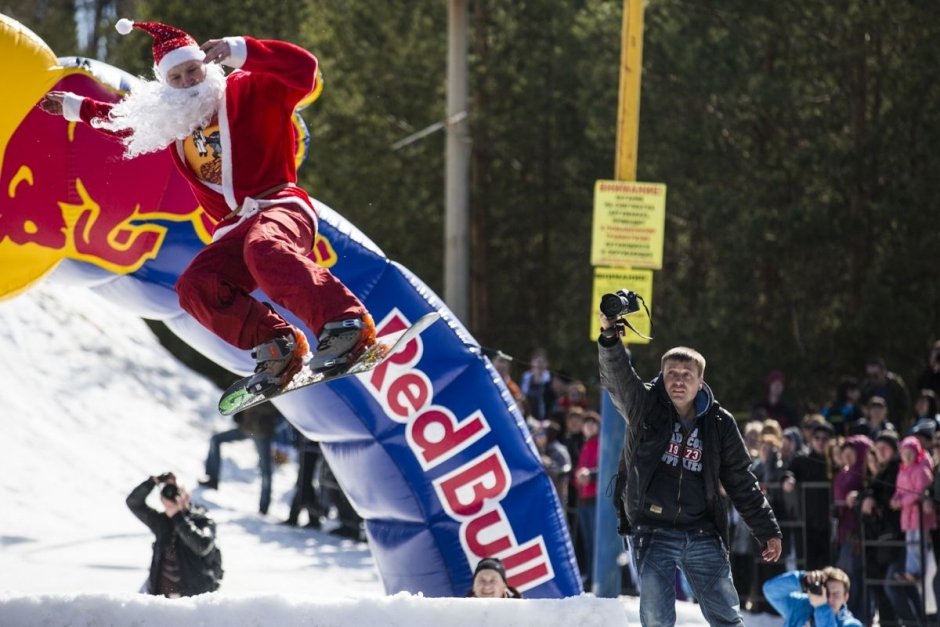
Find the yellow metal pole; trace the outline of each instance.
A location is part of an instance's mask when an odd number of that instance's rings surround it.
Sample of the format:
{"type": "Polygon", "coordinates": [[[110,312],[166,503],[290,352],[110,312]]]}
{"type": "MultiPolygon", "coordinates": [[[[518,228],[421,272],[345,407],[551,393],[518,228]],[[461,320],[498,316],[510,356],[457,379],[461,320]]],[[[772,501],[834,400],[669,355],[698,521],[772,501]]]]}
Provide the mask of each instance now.
{"type": "Polygon", "coordinates": [[[615,170],[615,178],[619,180],[636,181],[641,78],[642,64],[644,0],[624,0],[621,51],[621,63],[615,170]]]}
{"type": "MultiPolygon", "coordinates": [[[[624,0],[620,83],[615,174],[617,180],[636,181],[643,32],[643,0],[624,0]]],[[[607,502],[604,508],[597,507],[595,519],[595,535],[592,578],[594,594],[599,597],[616,598],[621,592],[621,569],[616,559],[624,548],[617,529],[619,517],[612,514],[607,502]]],[[[626,427],[605,390],[602,395],[599,473],[599,486],[609,486],[616,473],[625,436],[626,427]]]]}

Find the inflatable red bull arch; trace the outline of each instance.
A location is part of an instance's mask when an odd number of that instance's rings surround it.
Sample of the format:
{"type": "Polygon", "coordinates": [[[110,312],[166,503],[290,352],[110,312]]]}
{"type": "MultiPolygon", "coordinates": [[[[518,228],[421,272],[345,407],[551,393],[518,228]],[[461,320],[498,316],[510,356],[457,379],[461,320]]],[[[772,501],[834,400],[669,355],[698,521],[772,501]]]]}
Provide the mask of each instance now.
{"type": "MultiPolygon", "coordinates": [[[[561,597],[581,594],[582,588],[562,508],[536,454],[527,429],[502,382],[469,333],[429,288],[403,266],[388,259],[374,243],[336,212],[319,202],[320,232],[313,256],[330,269],[363,300],[375,318],[379,334],[400,329],[429,311],[440,311],[442,319],[374,372],[299,391],[276,400],[279,411],[305,435],[321,442],[327,460],[358,513],[365,519],[370,547],[387,593],[408,592],[434,596],[463,596],[470,588],[473,568],[482,557],[499,556],[506,566],[509,582],[530,597],[561,597]]],[[[57,58],[44,42],[20,24],[0,14],[0,54],[4,84],[17,86],[5,93],[0,126],[0,297],[14,297],[42,280],[85,286],[142,317],[160,320],[192,346],[234,373],[247,373],[253,366],[248,355],[223,343],[180,310],[173,284],[190,259],[209,241],[210,224],[165,151],[125,161],[121,145],[85,127],[43,113],[35,105],[50,89],[67,90],[102,100],[117,100],[139,80],[101,62],[73,57],[57,58]]],[[[306,128],[297,115],[298,158],[305,154],[306,128]]]]}

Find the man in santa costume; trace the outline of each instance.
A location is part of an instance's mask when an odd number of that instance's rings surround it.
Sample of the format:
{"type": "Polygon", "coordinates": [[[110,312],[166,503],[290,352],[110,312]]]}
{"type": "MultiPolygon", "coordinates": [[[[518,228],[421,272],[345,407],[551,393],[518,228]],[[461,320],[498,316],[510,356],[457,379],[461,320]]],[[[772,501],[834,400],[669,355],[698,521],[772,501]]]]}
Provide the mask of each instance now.
{"type": "Polygon", "coordinates": [[[310,364],[314,370],[329,370],[353,358],[376,340],[373,320],[357,297],[332,274],[309,257],[317,231],[317,215],[308,194],[297,185],[292,117],[297,104],[317,87],[317,59],[304,49],[283,41],[236,37],[209,40],[200,47],[185,31],[156,22],[133,22],[122,18],[116,28],[123,35],[136,28],[152,35],[156,80],[143,83],[117,104],[100,102],[68,92],[49,92],[39,104],[44,111],[87,124],[124,142],[126,158],[167,149],[204,210],[217,221],[212,242],[193,259],[176,284],[181,307],[222,339],[242,349],[252,349],[257,365],[249,387],[263,393],[285,386],[301,368],[310,348],[306,336],[269,306],[250,296],[255,289],[261,288],[273,301],[292,312],[318,335],[318,346],[310,364]],[[220,63],[236,69],[227,77],[220,63]]]}

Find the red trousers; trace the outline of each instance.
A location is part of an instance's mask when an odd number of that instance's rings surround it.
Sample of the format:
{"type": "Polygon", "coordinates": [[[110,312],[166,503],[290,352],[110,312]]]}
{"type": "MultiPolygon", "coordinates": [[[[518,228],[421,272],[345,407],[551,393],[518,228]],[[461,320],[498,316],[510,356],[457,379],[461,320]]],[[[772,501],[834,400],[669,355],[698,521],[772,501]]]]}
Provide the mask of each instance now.
{"type": "MultiPolygon", "coordinates": [[[[276,303],[293,313],[313,332],[319,335],[325,322],[364,315],[367,311],[356,296],[327,269],[319,266],[309,256],[316,234],[316,224],[294,204],[271,206],[251,217],[197,254],[175,284],[181,307],[203,325],[227,342],[241,349],[248,349],[289,332],[291,325],[270,307],[250,295],[259,287],[276,303]]],[[[316,338],[310,338],[311,345],[316,346],[316,338]]]]}

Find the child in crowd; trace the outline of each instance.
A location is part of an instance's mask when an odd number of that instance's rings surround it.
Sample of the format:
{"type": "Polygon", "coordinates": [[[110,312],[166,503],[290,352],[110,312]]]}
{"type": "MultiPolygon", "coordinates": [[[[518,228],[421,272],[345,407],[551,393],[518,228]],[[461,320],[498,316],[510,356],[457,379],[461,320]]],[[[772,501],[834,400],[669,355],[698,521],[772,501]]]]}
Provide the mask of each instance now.
{"type": "Polygon", "coordinates": [[[903,439],[900,446],[901,464],[897,479],[895,492],[890,504],[893,510],[901,510],[901,527],[905,534],[906,547],[905,572],[901,577],[908,581],[918,581],[924,574],[920,546],[922,532],[936,528],[936,515],[930,503],[924,502],[925,490],[930,487],[933,481],[933,471],[931,459],[916,436],[908,436],[903,439]],[[919,503],[924,503],[922,527],[919,503]]]}

